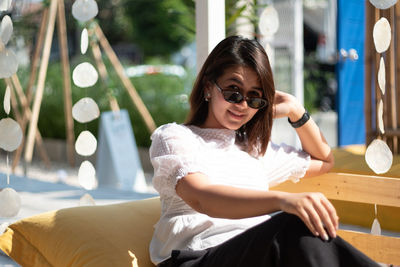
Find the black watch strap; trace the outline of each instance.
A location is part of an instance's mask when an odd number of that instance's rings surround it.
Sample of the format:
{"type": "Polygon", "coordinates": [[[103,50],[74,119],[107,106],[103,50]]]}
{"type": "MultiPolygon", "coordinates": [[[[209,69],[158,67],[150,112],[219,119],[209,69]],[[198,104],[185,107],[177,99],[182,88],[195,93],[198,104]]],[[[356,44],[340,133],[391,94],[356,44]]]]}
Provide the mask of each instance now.
{"type": "Polygon", "coordinates": [[[305,111],[301,118],[298,120],[294,122],[290,121],[289,117],[288,120],[289,124],[290,123],[293,128],[298,128],[304,125],[310,118],[310,116],[307,110],[305,110],[305,111]]]}

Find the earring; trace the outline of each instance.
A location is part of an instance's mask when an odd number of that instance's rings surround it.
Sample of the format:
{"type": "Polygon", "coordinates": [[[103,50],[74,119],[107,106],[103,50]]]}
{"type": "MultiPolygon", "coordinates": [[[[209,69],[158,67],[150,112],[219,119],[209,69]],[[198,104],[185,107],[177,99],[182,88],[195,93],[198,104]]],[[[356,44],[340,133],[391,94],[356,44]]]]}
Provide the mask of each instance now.
{"type": "Polygon", "coordinates": [[[208,102],[211,97],[210,93],[207,93],[205,99],[206,102],[208,102]]]}

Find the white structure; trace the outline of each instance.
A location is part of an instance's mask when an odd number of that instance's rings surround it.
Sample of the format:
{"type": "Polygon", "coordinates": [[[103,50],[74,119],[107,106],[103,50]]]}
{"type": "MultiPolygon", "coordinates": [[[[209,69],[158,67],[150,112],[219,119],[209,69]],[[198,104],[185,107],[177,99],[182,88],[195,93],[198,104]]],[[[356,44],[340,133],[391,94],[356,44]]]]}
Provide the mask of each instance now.
{"type": "Polygon", "coordinates": [[[212,50],[219,42],[225,38],[225,0],[196,0],[196,40],[197,62],[197,71],[199,71],[205,60],[208,55],[212,50]]]}

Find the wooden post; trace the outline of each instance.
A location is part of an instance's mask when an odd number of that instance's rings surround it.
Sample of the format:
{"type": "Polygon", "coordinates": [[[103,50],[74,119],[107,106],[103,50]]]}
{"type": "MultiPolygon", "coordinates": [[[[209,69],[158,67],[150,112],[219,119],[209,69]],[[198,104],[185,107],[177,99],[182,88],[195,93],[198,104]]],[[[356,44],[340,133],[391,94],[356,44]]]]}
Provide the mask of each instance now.
{"type": "MultiPolygon", "coordinates": [[[[395,34],[394,30],[395,24],[394,11],[394,7],[389,8],[389,16],[390,20],[389,21],[391,25],[391,33],[393,37],[389,49],[387,58],[390,58],[389,67],[389,86],[388,91],[390,91],[390,116],[390,120],[389,124],[391,129],[396,129],[397,119],[396,108],[395,73],[395,48],[394,38],[395,34]]],[[[398,155],[398,139],[397,135],[392,137],[393,147],[393,153],[398,155]]]]}
{"type": "Polygon", "coordinates": [[[156,129],[156,125],[154,121],[143,102],[128,77],[126,76],[125,71],[122,65],[118,59],[104,35],[99,25],[96,25],[94,29],[96,35],[99,40],[100,44],[108,57],[116,72],[123,84],[132,100],[142,117],[150,133],[152,133],[156,129]]]}
{"type": "Polygon", "coordinates": [[[372,32],[374,19],[374,10],[372,4],[368,1],[366,1],[366,20],[365,43],[365,103],[365,111],[366,133],[366,144],[368,144],[373,140],[372,127],[372,108],[371,110],[372,101],[371,97],[372,93],[372,87],[371,85],[372,81],[371,77],[373,72],[372,70],[373,64],[372,65],[373,59],[373,49],[372,42],[373,44],[372,32]]]}
{"type": "Polygon", "coordinates": [[[72,103],[71,94],[70,67],[68,55],[68,49],[67,38],[66,25],[64,4],[64,0],[59,0],[57,16],[58,36],[62,64],[63,76],[64,110],[65,119],[66,125],[67,149],[67,157],[70,165],[74,167],[75,161],[75,154],[74,145],[75,141],[74,130],[74,122],[72,116],[72,103]]]}
{"type": "MultiPolygon", "coordinates": [[[[395,60],[396,64],[395,68],[396,68],[395,72],[396,78],[395,83],[396,93],[397,91],[396,98],[396,103],[398,104],[396,114],[397,118],[396,125],[396,130],[398,130],[400,126],[400,124],[398,120],[400,117],[400,106],[399,108],[400,102],[400,34],[398,30],[399,28],[400,30],[400,3],[397,3],[394,8],[395,10],[395,23],[394,28],[395,26],[396,32],[394,37],[395,53],[395,60]]],[[[400,153],[400,142],[398,142],[398,150],[400,153]]]]}
{"type": "Polygon", "coordinates": [[[32,88],[35,82],[36,78],[39,61],[40,56],[40,52],[42,51],[43,46],[43,42],[45,34],[46,25],[47,25],[49,9],[47,7],[43,9],[42,15],[42,19],[41,23],[37,37],[36,45],[31,65],[31,71],[26,92],[26,96],[29,104],[30,105],[32,98],[32,88]]]}
{"type": "MultiPolygon", "coordinates": [[[[106,67],[101,57],[101,52],[97,42],[91,42],[91,47],[92,53],[94,57],[98,71],[103,82],[107,87],[108,85],[108,76],[106,67]]],[[[108,98],[111,110],[114,112],[118,112],[120,109],[117,101],[113,95],[109,94],[108,93],[108,98]]]]}
{"type": "Polygon", "coordinates": [[[34,144],[34,139],[37,128],[37,125],[40,109],[44,88],[46,75],[50,53],[52,41],[54,30],[57,8],[58,0],[51,0],[49,12],[48,27],[46,33],[43,51],[42,61],[40,67],[38,81],[32,112],[32,116],[30,121],[28,133],[27,138],[27,144],[25,150],[24,158],[26,163],[31,163],[32,159],[34,144]]]}

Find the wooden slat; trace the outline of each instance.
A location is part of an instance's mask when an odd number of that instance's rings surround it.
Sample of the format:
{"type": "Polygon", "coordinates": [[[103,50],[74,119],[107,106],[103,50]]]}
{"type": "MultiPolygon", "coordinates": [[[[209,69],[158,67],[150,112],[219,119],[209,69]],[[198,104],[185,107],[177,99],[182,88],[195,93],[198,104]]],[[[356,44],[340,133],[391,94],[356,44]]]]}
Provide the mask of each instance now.
{"type": "Polygon", "coordinates": [[[380,205],[396,207],[400,207],[400,179],[374,176],[361,175],[338,173],[328,173],[321,176],[313,178],[305,178],[296,184],[289,181],[270,189],[273,190],[291,192],[323,192],[328,199],[340,200],[380,205]]]}
{"type": "Polygon", "coordinates": [[[396,265],[400,265],[400,238],[395,237],[383,236],[378,236],[365,233],[343,230],[338,230],[338,235],[374,260],[378,262],[396,265]]]}
{"type": "Polygon", "coordinates": [[[364,57],[365,67],[365,112],[366,141],[368,145],[373,140],[372,131],[373,131],[372,126],[372,96],[372,77],[373,70],[372,72],[373,64],[373,43],[372,32],[374,23],[373,19],[374,13],[374,9],[372,5],[369,1],[366,1],[366,20],[365,43],[365,59],[364,57]]]}

